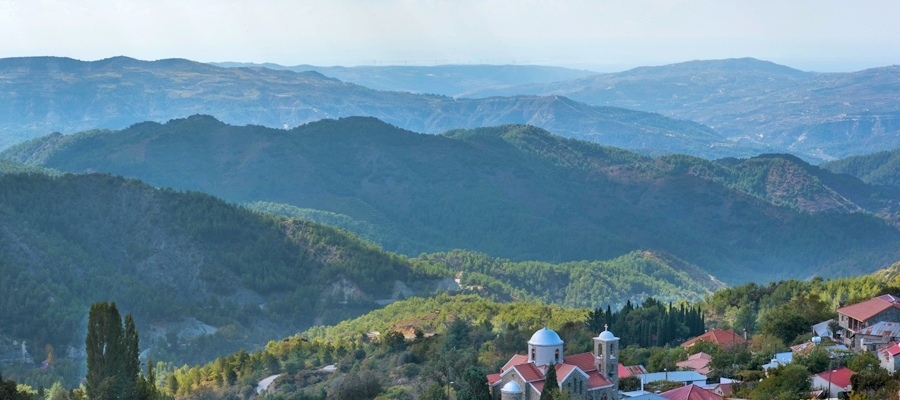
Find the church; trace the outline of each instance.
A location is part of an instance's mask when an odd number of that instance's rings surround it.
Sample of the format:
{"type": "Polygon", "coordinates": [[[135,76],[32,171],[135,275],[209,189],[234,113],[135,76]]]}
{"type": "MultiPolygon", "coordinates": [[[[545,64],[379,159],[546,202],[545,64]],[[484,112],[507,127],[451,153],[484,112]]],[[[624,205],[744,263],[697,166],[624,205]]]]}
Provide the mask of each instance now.
{"type": "Polygon", "coordinates": [[[563,347],[564,343],[556,332],[545,327],[533,334],[528,343],[528,355],[514,355],[501,369],[499,374],[492,374],[487,376],[494,400],[538,400],[545,383],[545,376],[548,368],[555,368],[559,386],[562,390],[571,392],[575,398],[586,400],[618,400],[618,338],[606,329],[593,339],[595,351],[563,357],[563,347]]]}

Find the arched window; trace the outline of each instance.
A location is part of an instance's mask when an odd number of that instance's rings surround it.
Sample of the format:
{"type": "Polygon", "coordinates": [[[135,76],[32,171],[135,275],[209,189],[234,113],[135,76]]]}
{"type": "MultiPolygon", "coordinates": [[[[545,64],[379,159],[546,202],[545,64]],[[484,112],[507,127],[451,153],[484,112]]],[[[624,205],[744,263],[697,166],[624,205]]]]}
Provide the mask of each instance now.
{"type": "Polygon", "coordinates": [[[535,348],[532,347],[531,352],[531,360],[532,362],[536,360],[535,359],[536,353],[535,348]]]}
{"type": "Polygon", "coordinates": [[[555,352],[555,359],[558,363],[559,359],[560,353],[559,349],[556,349],[555,352]]]}

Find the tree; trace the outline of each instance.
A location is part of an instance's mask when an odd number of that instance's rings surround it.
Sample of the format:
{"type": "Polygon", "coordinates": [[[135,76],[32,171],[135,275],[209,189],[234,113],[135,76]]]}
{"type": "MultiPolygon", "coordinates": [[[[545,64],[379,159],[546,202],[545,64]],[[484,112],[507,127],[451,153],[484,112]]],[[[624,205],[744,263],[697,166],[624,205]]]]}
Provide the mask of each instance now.
{"type": "Polygon", "coordinates": [[[470,366],[465,371],[462,378],[462,387],[457,396],[457,400],[491,400],[490,388],[487,380],[485,371],[476,366],[470,366]]]}
{"type": "Polygon", "coordinates": [[[554,396],[554,391],[559,391],[559,383],[558,383],[555,365],[551,363],[547,368],[547,372],[545,376],[544,385],[540,396],[540,400],[553,400],[554,396]]]}
{"type": "Polygon", "coordinates": [[[752,400],[764,400],[783,399],[783,400],[807,398],[811,388],[811,384],[808,370],[801,365],[795,364],[789,364],[785,366],[779,366],[768,370],[769,377],[761,381],[751,393],[752,400]]]}
{"type": "Polygon", "coordinates": [[[8,380],[4,381],[1,373],[0,376],[0,399],[5,400],[31,400],[32,396],[26,392],[22,392],[18,391],[16,382],[12,380],[8,380]]]}
{"type": "Polygon", "coordinates": [[[92,304],[89,312],[88,331],[86,339],[87,364],[88,368],[85,387],[87,396],[92,400],[154,400],[158,395],[151,365],[147,368],[151,379],[146,379],[141,375],[139,356],[139,335],[131,314],[126,315],[124,322],[114,303],[101,302],[92,304]]]}

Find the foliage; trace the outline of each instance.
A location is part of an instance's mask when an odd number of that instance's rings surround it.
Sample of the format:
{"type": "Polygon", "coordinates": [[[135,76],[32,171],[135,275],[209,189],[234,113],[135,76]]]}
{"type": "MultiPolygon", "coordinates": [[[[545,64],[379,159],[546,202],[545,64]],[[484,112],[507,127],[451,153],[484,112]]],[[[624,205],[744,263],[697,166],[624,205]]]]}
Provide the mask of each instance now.
{"type": "MultiPolygon", "coordinates": [[[[5,158],[76,172],[92,170],[137,177],[155,186],[203,191],[239,203],[269,202],[288,213],[289,207],[327,211],[308,215],[325,220],[326,216],[391,250],[408,256],[462,248],[511,259],[555,262],[611,259],[643,248],[671,254],[730,284],[756,280],[760,275],[778,279],[806,277],[816,272],[833,276],[854,274],[896,260],[900,231],[887,222],[898,209],[897,194],[823,171],[786,155],[774,155],[733,162],[714,162],[682,155],[651,158],[623,150],[555,136],[538,128],[516,125],[448,132],[440,136],[415,134],[367,117],[317,121],[288,131],[252,126],[230,126],[207,116],[198,115],[161,124],[141,123],[120,131],[91,131],[68,136],[54,135],[3,152],[5,158]]],[[[705,274],[695,282],[711,282],[705,274]]],[[[698,131],[696,137],[715,135],[698,131]]]]}
{"type": "Polygon", "coordinates": [[[32,395],[26,392],[20,391],[17,386],[16,382],[12,380],[4,380],[1,373],[0,375],[0,399],[7,400],[32,400],[32,395]]]}
{"type": "Polygon", "coordinates": [[[544,378],[544,385],[540,394],[540,400],[553,400],[554,392],[560,391],[555,365],[550,364],[547,368],[547,371],[544,378]]]}
{"type": "Polygon", "coordinates": [[[767,379],[762,380],[751,393],[751,399],[756,400],[771,400],[780,399],[785,400],[806,398],[811,390],[811,382],[809,376],[809,371],[801,365],[797,364],[789,364],[784,366],[780,366],[768,370],[769,375],[767,379]]]}

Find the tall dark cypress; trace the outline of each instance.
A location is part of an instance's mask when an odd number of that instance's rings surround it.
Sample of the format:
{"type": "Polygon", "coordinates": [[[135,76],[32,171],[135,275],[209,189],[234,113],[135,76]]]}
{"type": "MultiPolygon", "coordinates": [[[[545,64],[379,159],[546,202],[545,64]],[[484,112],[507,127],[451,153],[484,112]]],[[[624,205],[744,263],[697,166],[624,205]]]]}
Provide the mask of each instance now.
{"type": "Polygon", "coordinates": [[[544,385],[540,395],[540,400],[553,400],[553,390],[559,391],[559,383],[558,383],[555,365],[551,363],[551,364],[547,366],[547,371],[545,377],[544,385]]]}
{"type": "Polygon", "coordinates": [[[88,398],[92,400],[141,400],[137,388],[137,379],[142,379],[139,358],[139,336],[133,319],[130,314],[126,316],[124,327],[121,316],[114,303],[101,302],[92,304],[89,312],[88,331],[86,339],[87,365],[88,369],[85,386],[88,398]]]}
{"type": "Polygon", "coordinates": [[[125,325],[123,343],[124,356],[122,361],[123,365],[120,376],[123,381],[123,400],[138,400],[138,393],[136,383],[141,374],[139,356],[139,334],[131,314],[125,316],[125,325]]]}

